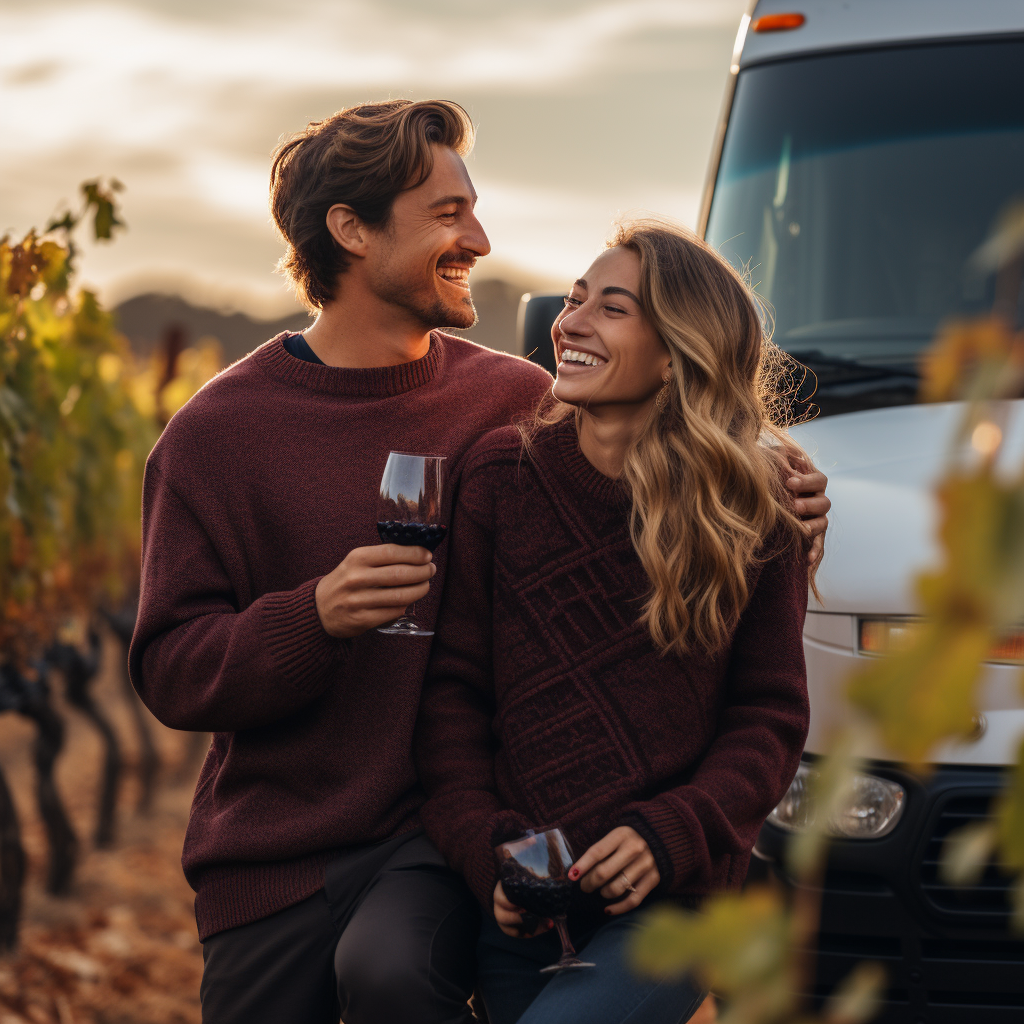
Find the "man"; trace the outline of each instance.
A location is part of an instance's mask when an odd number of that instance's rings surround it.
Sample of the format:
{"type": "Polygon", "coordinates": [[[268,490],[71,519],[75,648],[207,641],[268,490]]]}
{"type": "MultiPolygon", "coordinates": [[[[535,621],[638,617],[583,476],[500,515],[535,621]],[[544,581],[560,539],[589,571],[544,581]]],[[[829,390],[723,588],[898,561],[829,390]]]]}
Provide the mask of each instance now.
{"type": "MultiPolygon", "coordinates": [[[[389,450],[445,456],[456,478],[460,460],[480,433],[526,414],[551,385],[546,372],[523,360],[495,353],[436,330],[475,323],[467,274],[490,245],[474,211],[476,196],[462,160],[474,137],[468,115],[455,103],[391,101],[351,108],[307,128],[277,151],[271,181],[272,213],[289,246],[282,265],[318,320],[302,335],[279,335],[216,378],[174,416],[149,459],[144,490],[142,595],[130,662],[135,687],[160,720],[173,727],[215,733],[197,787],[182,857],[204,946],[203,1019],[217,1024],[273,1022],[465,1022],[472,983],[477,910],[470,895],[417,827],[421,798],[412,761],[412,736],[430,642],[376,632],[416,600],[420,621],[433,622],[440,594],[428,585],[446,554],[376,543],[376,496],[389,450]]],[[[800,476],[794,490],[821,491],[823,476],[800,476]]],[[[804,510],[822,517],[828,501],[820,494],[804,510]]]]}

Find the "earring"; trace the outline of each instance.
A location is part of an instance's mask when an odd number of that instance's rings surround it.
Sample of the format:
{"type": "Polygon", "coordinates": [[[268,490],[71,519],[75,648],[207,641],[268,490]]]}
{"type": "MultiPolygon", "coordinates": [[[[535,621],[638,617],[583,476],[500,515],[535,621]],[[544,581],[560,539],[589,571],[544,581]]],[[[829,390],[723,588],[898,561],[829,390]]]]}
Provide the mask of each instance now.
{"type": "Polygon", "coordinates": [[[670,367],[666,367],[663,371],[662,376],[663,386],[657,394],[655,402],[658,413],[664,412],[665,408],[667,407],[670,395],[670,387],[673,376],[670,367]]]}

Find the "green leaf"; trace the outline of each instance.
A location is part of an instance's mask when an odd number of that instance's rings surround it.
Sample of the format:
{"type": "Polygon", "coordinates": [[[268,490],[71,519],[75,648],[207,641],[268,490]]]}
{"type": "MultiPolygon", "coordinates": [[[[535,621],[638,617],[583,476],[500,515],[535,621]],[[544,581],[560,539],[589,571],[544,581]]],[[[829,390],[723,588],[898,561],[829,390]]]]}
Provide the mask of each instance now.
{"type": "Polygon", "coordinates": [[[66,211],[63,217],[51,219],[48,223],[44,233],[50,233],[54,231],[61,230],[69,233],[73,231],[77,225],[79,218],[71,213],[70,211],[66,211]]]}
{"type": "Polygon", "coordinates": [[[123,188],[119,181],[104,189],[99,179],[81,184],[81,188],[86,201],[86,210],[94,209],[93,221],[94,237],[98,240],[112,238],[114,228],[126,226],[118,217],[113,192],[123,188]]]}

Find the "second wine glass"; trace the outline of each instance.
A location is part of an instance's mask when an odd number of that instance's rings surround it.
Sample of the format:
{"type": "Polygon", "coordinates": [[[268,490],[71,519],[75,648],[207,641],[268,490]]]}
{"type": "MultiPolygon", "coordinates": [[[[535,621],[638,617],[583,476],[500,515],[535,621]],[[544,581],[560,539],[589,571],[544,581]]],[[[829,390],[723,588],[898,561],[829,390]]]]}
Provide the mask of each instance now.
{"type": "Polygon", "coordinates": [[[556,963],[541,969],[541,973],[554,973],[569,969],[590,968],[596,965],[579,959],[568,935],[567,917],[573,886],[567,874],[575,861],[568,843],[560,828],[551,828],[537,832],[529,831],[519,839],[504,843],[495,848],[499,867],[499,875],[505,896],[515,905],[534,916],[553,919],[562,947],[562,955],[556,963]]]}
{"type": "MultiPolygon", "coordinates": [[[[433,553],[445,538],[448,527],[441,522],[445,457],[390,452],[381,481],[377,518],[377,529],[382,543],[393,543],[405,546],[423,546],[433,553]]],[[[434,631],[415,620],[415,603],[406,608],[406,614],[393,622],[377,628],[379,632],[393,635],[432,636],[434,631]]]]}

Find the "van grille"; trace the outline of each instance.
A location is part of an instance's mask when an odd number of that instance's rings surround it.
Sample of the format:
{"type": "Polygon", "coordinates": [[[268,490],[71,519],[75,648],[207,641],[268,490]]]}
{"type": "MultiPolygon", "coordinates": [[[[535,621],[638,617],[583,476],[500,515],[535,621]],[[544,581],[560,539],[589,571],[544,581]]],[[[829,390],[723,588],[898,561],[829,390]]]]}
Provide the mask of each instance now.
{"type": "Polygon", "coordinates": [[[989,816],[990,791],[965,794],[953,794],[942,804],[925,847],[920,865],[920,887],[925,900],[943,916],[972,917],[980,924],[1003,928],[1008,923],[1011,911],[1012,878],[990,864],[977,884],[962,887],[949,885],[940,876],[939,867],[944,842],[951,833],[966,825],[984,820],[989,816]]]}
{"type": "Polygon", "coordinates": [[[838,844],[822,885],[821,921],[815,947],[815,980],[806,993],[816,1007],[862,962],[870,959],[883,964],[888,984],[873,1024],[1019,1024],[1024,1020],[1024,937],[1009,929],[1012,879],[990,868],[976,887],[947,886],[938,875],[944,840],[959,827],[988,819],[992,800],[1005,782],[1002,771],[939,769],[929,787],[927,804],[911,806],[911,829],[896,837],[885,855],[869,856],[853,844],[838,844]]]}

